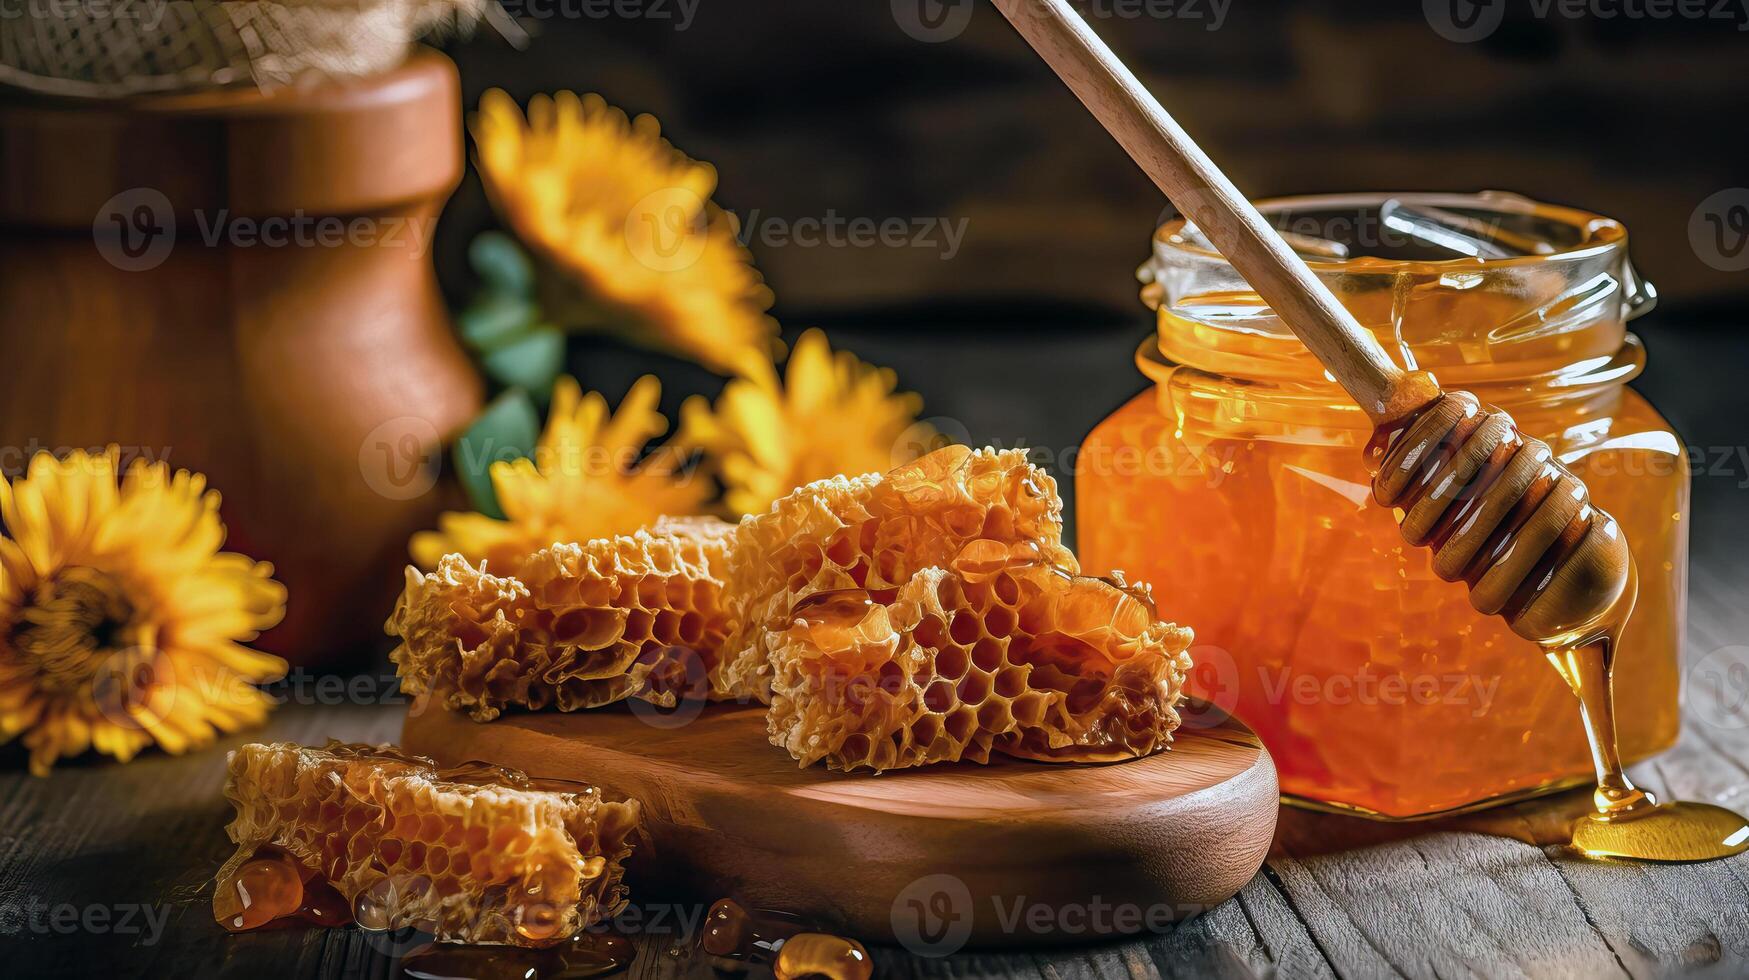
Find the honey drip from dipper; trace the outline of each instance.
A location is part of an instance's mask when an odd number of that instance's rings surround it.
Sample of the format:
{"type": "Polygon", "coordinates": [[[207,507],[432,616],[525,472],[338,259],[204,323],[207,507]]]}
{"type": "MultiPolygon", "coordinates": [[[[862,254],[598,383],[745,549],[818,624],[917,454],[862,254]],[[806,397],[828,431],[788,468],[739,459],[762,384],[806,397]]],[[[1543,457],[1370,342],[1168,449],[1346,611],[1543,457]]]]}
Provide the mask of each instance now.
{"type": "Polygon", "coordinates": [[[1658,801],[1634,785],[1624,771],[1617,743],[1611,677],[1620,637],[1638,595],[1636,568],[1615,519],[1591,506],[1584,487],[1540,442],[1525,440],[1507,414],[1484,409],[1472,396],[1461,392],[1447,395],[1400,423],[1379,428],[1368,451],[1379,467],[1374,486],[1378,502],[1397,508],[1405,539],[1435,551],[1434,568],[1441,578],[1466,582],[1477,611],[1504,616],[1516,632],[1538,643],[1578,700],[1597,780],[1593,811],[1575,823],[1571,845],[1586,857],[1696,863],[1749,851],[1749,821],[1729,809],[1702,803],[1658,801]],[[1568,623],[1558,611],[1570,607],[1596,610],[1568,623]]]}
{"type": "Polygon", "coordinates": [[[1586,856],[1596,858],[1626,858],[1671,862],[1697,862],[1732,856],[1749,850],[1749,821],[1732,810],[1709,804],[1681,801],[1660,803],[1648,792],[1637,788],[1624,772],[1617,748],[1611,677],[1619,635],[1634,604],[1638,578],[1630,564],[1629,583],[1621,598],[1604,619],[1571,643],[1546,645],[1548,658],[1579,700],[1581,713],[1597,776],[1593,812],[1580,819],[1573,828],[1572,847],[1586,856]]]}

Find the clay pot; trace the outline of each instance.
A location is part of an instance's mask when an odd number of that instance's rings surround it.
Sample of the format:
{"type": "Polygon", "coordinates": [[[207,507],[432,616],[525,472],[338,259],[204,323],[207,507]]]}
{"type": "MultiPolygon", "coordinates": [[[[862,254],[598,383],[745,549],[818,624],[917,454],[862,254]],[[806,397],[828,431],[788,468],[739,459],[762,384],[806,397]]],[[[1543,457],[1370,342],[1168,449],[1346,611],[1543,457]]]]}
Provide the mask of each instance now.
{"type": "Polygon", "coordinates": [[[235,89],[104,102],[11,99],[0,105],[0,466],[15,476],[33,450],[120,444],[125,455],[145,455],[205,473],[222,493],[230,547],[273,563],[291,593],[286,620],[259,643],[299,664],[327,663],[382,639],[380,628],[401,578],[408,536],[457,501],[443,470],[442,442],[463,428],[482,403],[482,383],[452,335],[428,251],[436,214],[463,174],[459,86],[453,64],[436,52],[422,50],[396,71],[362,79],[270,91],[235,89]]]}

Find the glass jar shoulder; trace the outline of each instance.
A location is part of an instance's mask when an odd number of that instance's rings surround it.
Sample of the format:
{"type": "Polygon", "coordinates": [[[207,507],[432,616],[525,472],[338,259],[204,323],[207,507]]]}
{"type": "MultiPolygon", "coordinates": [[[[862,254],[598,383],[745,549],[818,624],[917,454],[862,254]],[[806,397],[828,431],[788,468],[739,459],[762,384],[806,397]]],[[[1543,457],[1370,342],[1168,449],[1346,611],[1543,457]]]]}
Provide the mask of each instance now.
{"type": "Polygon", "coordinates": [[[1541,425],[1525,426],[1548,442],[1562,461],[1582,477],[1606,480],[1638,477],[1664,479],[1686,485],[1691,473],[1691,451],[1669,421],[1639,392],[1625,385],[1614,392],[1607,411],[1578,414],[1540,432],[1541,425]]]}

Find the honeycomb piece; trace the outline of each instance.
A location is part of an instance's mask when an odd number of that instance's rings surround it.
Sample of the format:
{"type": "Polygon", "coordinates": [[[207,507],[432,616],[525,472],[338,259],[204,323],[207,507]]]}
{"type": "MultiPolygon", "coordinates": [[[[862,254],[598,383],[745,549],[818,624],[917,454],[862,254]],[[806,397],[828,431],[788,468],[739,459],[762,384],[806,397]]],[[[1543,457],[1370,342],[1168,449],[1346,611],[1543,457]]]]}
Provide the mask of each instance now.
{"type": "Polygon", "coordinates": [[[289,855],[309,885],[331,888],[347,903],[360,926],[372,930],[415,926],[448,942],[537,945],[567,937],[617,912],[626,902],[621,872],[639,816],[637,802],[605,802],[596,789],[580,784],[533,780],[516,771],[476,763],[441,771],[429,760],[384,748],[330,742],[320,750],[287,743],[246,745],[231,754],[225,792],[237,811],[226,832],[239,849],[219,871],[214,900],[215,918],[249,927],[247,881],[272,880],[274,855],[289,855]]]}
{"type": "MultiPolygon", "coordinates": [[[[1017,624],[1009,652],[1010,662],[1030,668],[1030,689],[1052,694],[1051,707],[1039,723],[1023,721],[996,741],[995,749],[1007,755],[1041,761],[1098,762],[1138,758],[1167,748],[1181,720],[1177,709],[1186,676],[1193,665],[1188,649],[1193,640],[1193,630],[1160,619],[1148,586],[1127,584],[1119,573],[1110,578],[1073,575],[1052,568],[1018,576],[1017,624]]],[[[1007,585],[995,584],[999,602],[1007,585]]]]}
{"type": "Polygon", "coordinates": [[[952,761],[987,762],[992,750],[1041,761],[1102,761],[1142,756],[1166,747],[1180,720],[1175,708],[1189,663],[1190,630],[1160,621],[1145,590],[1067,572],[1035,559],[999,562],[996,548],[972,545],[954,569],[925,568],[888,597],[856,588],[816,594],[796,605],[789,625],[772,638],[773,696],[767,724],[771,739],[805,766],[824,759],[831,768],[880,770],[952,761]]]}
{"type": "Polygon", "coordinates": [[[452,553],[429,574],[407,569],[407,585],[385,629],[402,640],[391,654],[405,691],[439,697],[446,708],[465,711],[478,721],[492,720],[508,706],[578,710],[634,697],[671,707],[681,695],[731,697],[718,656],[728,626],[720,602],[722,573],[734,526],[715,519],[675,518],[632,534],[574,544],[555,544],[532,555],[513,577],[496,576],[452,553]]]}
{"type": "Polygon", "coordinates": [[[1048,563],[1075,568],[1075,558],[1061,543],[1061,504],[1053,478],[1027,461],[1024,451],[947,447],[885,474],[817,481],[775,502],[767,513],[744,518],[730,553],[724,602],[734,628],[723,650],[723,668],[729,685],[767,699],[770,687],[769,634],[786,626],[786,616],[799,600],[818,593],[853,588],[879,593],[899,588],[923,568],[946,565],[972,540],[987,539],[995,546],[1024,548],[1048,563]]]}
{"type": "Polygon", "coordinates": [[[829,768],[883,770],[952,761],[987,762],[995,737],[1011,728],[1013,712],[1030,712],[1042,719],[1046,698],[1032,694],[1024,704],[996,706],[987,719],[978,717],[984,690],[958,691],[961,679],[972,689],[988,683],[981,677],[971,680],[969,656],[962,649],[936,650],[935,624],[953,619],[951,611],[931,619],[922,606],[940,598],[933,591],[944,571],[922,570],[888,605],[861,588],[818,593],[797,604],[791,627],[771,637],[772,698],[766,721],[772,743],[786,749],[803,767],[824,759],[829,768]],[[920,639],[916,629],[928,619],[920,639]]]}

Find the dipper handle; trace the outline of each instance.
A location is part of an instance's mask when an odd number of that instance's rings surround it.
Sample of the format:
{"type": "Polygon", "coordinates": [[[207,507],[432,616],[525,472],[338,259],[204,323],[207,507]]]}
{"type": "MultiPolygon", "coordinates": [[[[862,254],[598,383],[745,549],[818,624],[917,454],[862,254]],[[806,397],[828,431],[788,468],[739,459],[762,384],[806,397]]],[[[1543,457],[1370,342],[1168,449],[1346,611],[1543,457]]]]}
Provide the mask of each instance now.
{"type": "Polygon", "coordinates": [[[1328,370],[1376,427],[1372,453],[1374,499],[1399,511],[1403,534],[1410,543],[1435,549],[1434,569],[1444,579],[1466,581],[1476,610],[1504,616],[1517,634],[1550,643],[1587,629],[1610,611],[1627,586],[1630,558],[1619,524],[1589,503],[1588,491],[1543,442],[1520,434],[1510,415],[1487,408],[1467,392],[1443,393],[1431,375],[1397,368],[1371,333],[1360,325],[1212,161],[1064,0],[991,0],[1006,18],[1184,215],[1197,226],[1328,370]]]}
{"type": "Polygon", "coordinates": [[[1184,216],[1192,220],[1328,370],[1375,424],[1397,420],[1426,405],[1438,394],[1437,385],[1426,374],[1406,372],[1392,362],[1374,336],[1355,320],[1247,199],[1064,0],[993,0],[995,5],[1184,216]]]}

